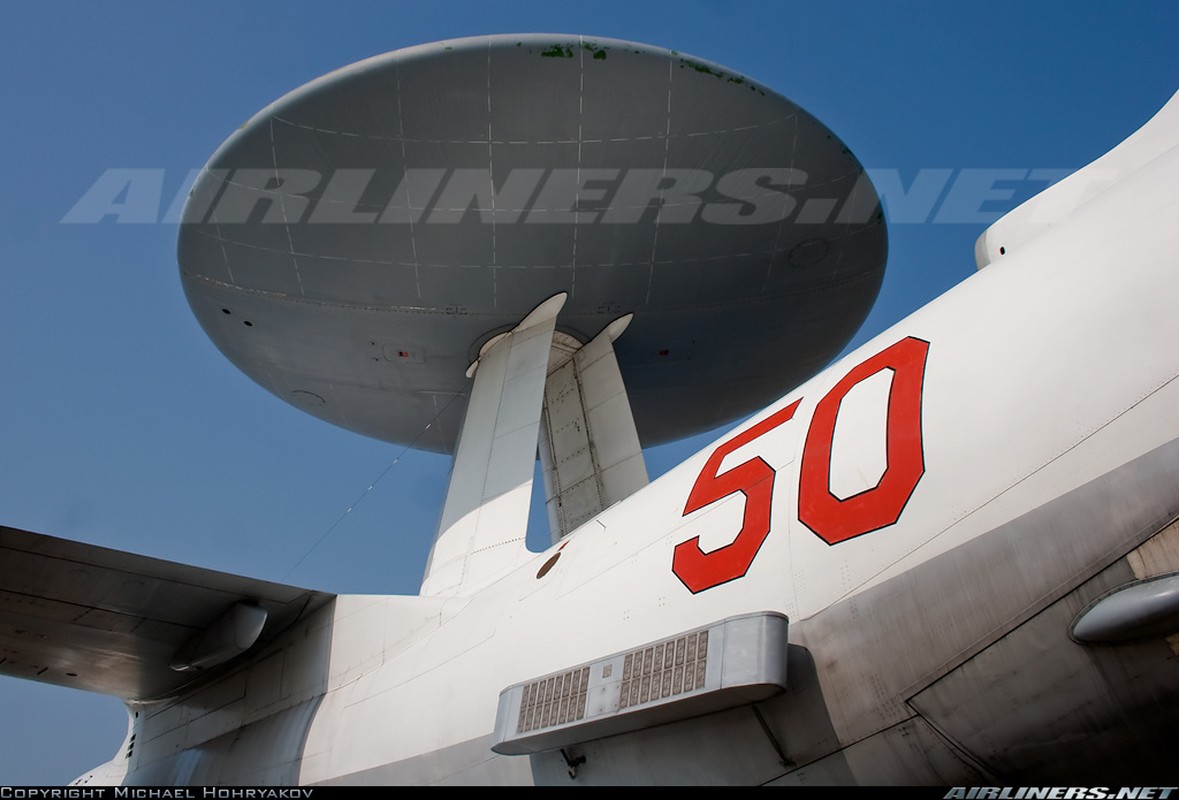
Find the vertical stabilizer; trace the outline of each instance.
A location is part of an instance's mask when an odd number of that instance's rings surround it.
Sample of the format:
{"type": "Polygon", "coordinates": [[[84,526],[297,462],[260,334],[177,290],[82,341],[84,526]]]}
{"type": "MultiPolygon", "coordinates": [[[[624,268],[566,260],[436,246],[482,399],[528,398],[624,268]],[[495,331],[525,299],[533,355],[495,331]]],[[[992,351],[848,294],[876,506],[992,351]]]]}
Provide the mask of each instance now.
{"type": "Polygon", "coordinates": [[[527,557],[525,541],[545,379],[556,317],[567,296],[561,292],[538,306],[515,329],[488,343],[468,374],[474,382],[459,439],[443,511],[421,589],[421,595],[466,595],[483,587],[527,557]]]}

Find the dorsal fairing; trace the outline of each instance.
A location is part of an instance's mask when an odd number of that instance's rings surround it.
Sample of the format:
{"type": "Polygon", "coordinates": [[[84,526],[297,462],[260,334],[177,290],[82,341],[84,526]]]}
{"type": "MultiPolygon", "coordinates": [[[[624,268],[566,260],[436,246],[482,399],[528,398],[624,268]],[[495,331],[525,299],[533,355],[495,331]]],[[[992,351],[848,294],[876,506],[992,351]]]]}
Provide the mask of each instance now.
{"type": "Polygon", "coordinates": [[[1050,228],[1069,218],[1078,210],[1179,144],[1179,92],[1143,126],[1107,153],[1026,201],[992,224],[977,240],[975,246],[976,267],[980,269],[1013,252],[1019,250],[1050,228]]]}

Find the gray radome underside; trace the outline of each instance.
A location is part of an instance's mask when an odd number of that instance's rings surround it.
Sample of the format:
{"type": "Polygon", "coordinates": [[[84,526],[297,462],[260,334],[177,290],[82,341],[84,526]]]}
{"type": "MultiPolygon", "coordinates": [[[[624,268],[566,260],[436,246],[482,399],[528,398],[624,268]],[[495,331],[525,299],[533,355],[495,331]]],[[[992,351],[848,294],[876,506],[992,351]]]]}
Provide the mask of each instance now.
{"type": "Polygon", "coordinates": [[[569,293],[557,327],[585,343],[618,316],[633,311],[635,320],[615,345],[642,443],[652,445],[720,425],[768,403],[822,367],[845,345],[865,317],[880,287],[886,255],[886,231],[875,192],[845,145],[808,113],[767,87],[715,64],[651,46],[578,36],[529,34],[480,37],[418,46],[374,57],[310,82],[257,113],[215,153],[192,191],[180,232],[178,256],[184,288],[198,320],[220,350],[250,377],[279,397],[327,421],[377,438],[439,451],[452,451],[470,383],[463,373],[487,338],[509,329],[542,300],[561,290],[569,293]]]}

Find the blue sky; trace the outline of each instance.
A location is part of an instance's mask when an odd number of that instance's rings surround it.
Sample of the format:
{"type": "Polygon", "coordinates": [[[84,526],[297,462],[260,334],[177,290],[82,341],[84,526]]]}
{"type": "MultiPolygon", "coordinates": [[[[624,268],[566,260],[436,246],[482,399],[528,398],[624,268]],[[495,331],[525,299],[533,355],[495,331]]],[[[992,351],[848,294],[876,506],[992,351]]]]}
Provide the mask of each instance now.
{"type": "MultiPolygon", "coordinates": [[[[179,286],[173,224],[62,224],[61,219],[108,168],[163,169],[162,214],[185,180],[238,125],[267,103],[312,78],[362,58],[417,43],[477,34],[540,31],[630,39],[698,55],[760,80],[805,107],[840,135],[868,168],[908,189],[923,174],[934,189],[890,205],[890,260],[880,300],[855,342],[862,341],[973,273],[972,245],[991,217],[1044,187],[1029,178],[1001,181],[990,200],[939,214],[963,170],[1073,170],[1103,153],[1139,126],[1179,88],[1179,5],[1171,3],[749,3],[745,2],[599,2],[565,10],[551,3],[21,3],[0,3],[0,42],[3,172],[0,203],[0,523],[186,563],[337,592],[415,593],[443,497],[448,459],[362,438],[302,414],[259,388],[221,357],[192,318],[179,286]],[[299,560],[399,454],[401,458],[318,548],[299,560]]],[[[112,756],[126,728],[117,700],[0,678],[0,784],[62,783],[112,756]]],[[[648,469],[658,475],[718,434],[649,450],[648,469]]]]}

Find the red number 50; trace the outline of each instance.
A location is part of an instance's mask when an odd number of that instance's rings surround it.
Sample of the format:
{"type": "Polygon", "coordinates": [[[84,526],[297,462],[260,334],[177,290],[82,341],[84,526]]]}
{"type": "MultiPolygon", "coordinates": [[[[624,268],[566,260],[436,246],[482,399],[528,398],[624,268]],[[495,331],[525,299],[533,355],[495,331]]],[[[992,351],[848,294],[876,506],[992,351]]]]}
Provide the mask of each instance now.
{"type": "MultiPolygon", "coordinates": [[[[929,343],[909,336],[854,367],[816,405],[803,449],[800,467],[799,520],[830,545],[896,523],[924,471],[921,412],[925,364],[929,343]],[[842,401],[855,385],[885,369],[893,371],[888,401],[886,440],[887,467],[878,485],[843,500],[830,492],[830,462],[835,425],[842,401]]],[[[724,443],[712,453],[692,487],[683,512],[684,516],[739,491],[745,496],[742,527],[731,543],[706,553],[701,549],[698,536],[676,545],[673,556],[672,570],[691,592],[696,593],[744,576],[769,533],[775,471],[761,457],[754,457],[721,474],[716,474],[724,457],[793,418],[799,399],[724,443]]]]}
{"type": "Polygon", "coordinates": [[[902,512],[924,471],[921,413],[924,370],[929,343],[909,336],[854,368],[822,398],[816,407],[806,438],[800,470],[799,497],[799,520],[830,545],[894,524],[902,512]],[[850,497],[840,499],[830,492],[830,464],[835,425],[841,402],[855,385],[885,369],[893,370],[887,408],[886,439],[887,467],[877,485],[850,497]]]}
{"type": "Polygon", "coordinates": [[[698,536],[676,545],[673,555],[673,571],[691,592],[695,593],[743,576],[748,569],[770,530],[770,514],[775,472],[761,457],[755,457],[717,476],[717,470],[725,456],[791,419],[800,400],[782,409],[718,447],[709,458],[693,486],[684,509],[686,515],[722,498],[739,491],[745,495],[742,527],[733,542],[707,553],[700,548],[698,536]]]}

